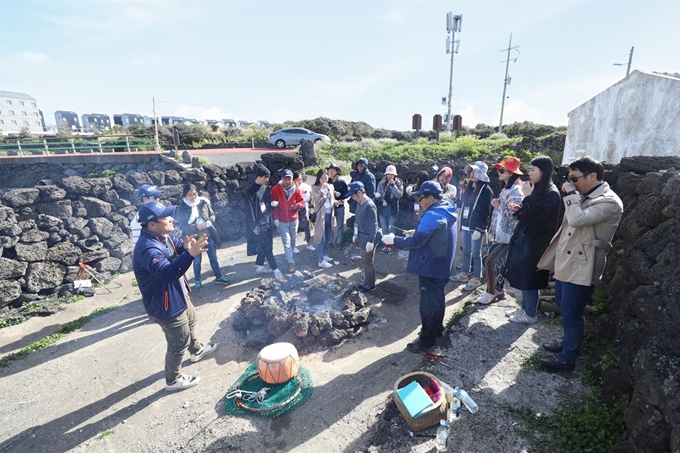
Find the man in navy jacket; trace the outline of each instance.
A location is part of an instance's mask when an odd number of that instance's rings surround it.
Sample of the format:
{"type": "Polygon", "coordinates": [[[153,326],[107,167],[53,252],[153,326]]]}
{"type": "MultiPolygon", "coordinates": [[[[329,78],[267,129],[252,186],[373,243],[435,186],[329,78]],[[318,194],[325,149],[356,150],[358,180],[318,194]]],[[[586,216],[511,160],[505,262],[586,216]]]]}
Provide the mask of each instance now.
{"type": "Polygon", "coordinates": [[[445,294],[444,289],[453,266],[457,241],[456,226],[457,215],[456,208],[443,199],[441,187],[438,182],[428,181],[422,184],[418,192],[413,192],[412,196],[419,199],[422,215],[412,236],[397,237],[393,234],[384,235],[382,240],[386,244],[409,249],[407,272],[419,275],[420,297],[420,312],[422,327],[419,339],[407,345],[407,350],[414,353],[427,352],[442,335],[445,310],[445,294]]]}
{"type": "Polygon", "coordinates": [[[174,223],[173,216],[176,206],[167,207],[155,200],[142,205],[139,211],[139,219],[142,230],[133,255],[133,269],[141,293],[144,306],[150,320],[160,325],[166,337],[167,345],[165,367],[166,391],[177,391],[198,385],[199,377],[180,374],[184,354],[188,348],[191,354],[190,361],[196,362],[215,350],[216,344],[212,343],[204,345],[195,337],[194,330],[196,321],[195,310],[189,298],[189,286],[184,275],[192,264],[195,257],[207,250],[207,238],[204,234],[196,240],[196,235],[186,236],[183,241],[173,236],[174,223]]]}

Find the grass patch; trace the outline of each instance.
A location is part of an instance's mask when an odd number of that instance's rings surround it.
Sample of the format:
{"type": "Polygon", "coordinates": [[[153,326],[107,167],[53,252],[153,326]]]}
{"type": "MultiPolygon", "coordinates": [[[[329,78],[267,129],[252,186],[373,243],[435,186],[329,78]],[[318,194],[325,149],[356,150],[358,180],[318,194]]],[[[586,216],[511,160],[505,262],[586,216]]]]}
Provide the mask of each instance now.
{"type": "Polygon", "coordinates": [[[0,329],[23,323],[26,319],[24,316],[11,316],[13,317],[9,317],[0,319],[0,329]]]}
{"type": "Polygon", "coordinates": [[[529,356],[522,356],[520,360],[520,366],[526,370],[535,371],[544,371],[540,363],[540,358],[538,354],[534,354],[529,356]]]}
{"type": "Polygon", "coordinates": [[[32,352],[44,349],[55,343],[65,335],[80,329],[92,319],[97,316],[107,313],[115,309],[115,306],[107,306],[96,309],[90,314],[69,322],[61,326],[57,332],[31,344],[14,353],[12,353],[0,358],[0,367],[6,367],[11,363],[27,356],[32,352]]]}
{"type": "Polygon", "coordinates": [[[212,162],[209,158],[203,157],[202,156],[198,158],[200,165],[203,166],[207,165],[212,163],[212,162]]]}
{"type": "Polygon", "coordinates": [[[97,437],[100,439],[102,439],[107,436],[114,433],[114,430],[112,429],[107,429],[99,433],[97,437]]]}
{"type": "Polygon", "coordinates": [[[58,299],[58,303],[61,304],[69,304],[81,301],[81,300],[85,299],[85,295],[75,295],[71,296],[64,296],[58,299]]]}
{"type": "Polygon", "coordinates": [[[131,283],[133,287],[138,287],[138,283],[136,279],[137,278],[132,278],[132,279],[131,283]]]}
{"type": "Polygon", "coordinates": [[[91,173],[87,176],[90,178],[97,178],[104,177],[111,178],[117,174],[120,173],[119,170],[115,169],[106,169],[108,170],[104,170],[96,172],[91,173]]]}
{"type": "Polygon", "coordinates": [[[451,325],[461,319],[464,315],[464,311],[461,307],[452,313],[447,322],[447,325],[451,325]]]}
{"type": "Polygon", "coordinates": [[[526,408],[507,407],[509,411],[519,414],[521,418],[527,426],[519,431],[524,435],[531,439],[540,450],[553,453],[605,453],[613,451],[620,442],[625,429],[623,413],[628,404],[628,396],[623,396],[613,404],[608,404],[602,401],[599,392],[595,392],[580,402],[568,403],[564,408],[551,415],[535,413],[526,408]]]}

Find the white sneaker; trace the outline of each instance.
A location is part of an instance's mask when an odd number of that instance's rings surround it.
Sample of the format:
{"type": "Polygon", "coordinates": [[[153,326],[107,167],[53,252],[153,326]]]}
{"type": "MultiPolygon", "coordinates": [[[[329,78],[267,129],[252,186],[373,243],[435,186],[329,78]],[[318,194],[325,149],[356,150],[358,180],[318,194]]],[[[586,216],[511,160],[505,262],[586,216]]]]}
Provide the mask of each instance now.
{"type": "Polygon", "coordinates": [[[483,304],[485,305],[489,304],[495,300],[496,296],[490,293],[486,292],[481,296],[481,297],[477,299],[477,303],[483,304]]]}
{"type": "Polygon", "coordinates": [[[271,269],[265,268],[265,266],[258,266],[256,270],[256,273],[260,273],[258,274],[264,273],[268,273],[272,272],[271,269]]]}
{"type": "Polygon", "coordinates": [[[176,381],[170,385],[166,385],[165,390],[169,392],[172,392],[187,389],[195,386],[199,383],[200,379],[198,376],[191,376],[180,374],[176,381]]]}
{"type": "Polygon", "coordinates": [[[274,270],[274,277],[279,280],[285,279],[281,271],[277,268],[278,269],[274,270]]]}
{"type": "Polygon", "coordinates": [[[324,257],[324,261],[331,262],[332,264],[333,258],[330,257],[326,255],[324,257]]]}
{"type": "Polygon", "coordinates": [[[295,254],[299,254],[300,252],[300,251],[296,246],[293,250],[294,255],[295,254]]]}
{"type": "Polygon", "coordinates": [[[482,285],[480,279],[476,278],[471,278],[467,283],[465,287],[464,288],[465,291],[471,291],[482,285]]]}
{"type": "Polygon", "coordinates": [[[509,318],[509,321],[516,323],[525,324],[535,324],[537,321],[537,317],[533,317],[529,316],[523,311],[522,312],[513,316],[509,318]]]}
{"type": "Polygon", "coordinates": [[[507,311],[505,314],[505,316],[509,318],[519,314],[523,312],[523,309],[520,307],[515,309],[507,311]]]}
{"type": "Polygon", "coordinates": [[[202,349],[198,352],[190,356],[190,361],[195,363],[196,362],[200,360],[204,357],[212,353],[216,349],[217,345],[217,344],[213,343],[209,343],[204,345],[202,349]]]}
{"type": "Polygon", "coordinates": [[[314,246],[310,245],[309,244],[306,248],[306,250],[310,251],[314,251],[316,250],[314,246]]]}
{"type": "Polygon", "coordinates": [[[318,267],[321,268],[330,268],[334,266],[330,263],[324,260],[325,261],[318,262],[318,267]]]}
{"type": "Polygon", "coordinates": [[[457,282],[466,282],[468,281],[468,277],[466,273],[462,272],[461,272],[450,277],[450,280],[457,282]]]}

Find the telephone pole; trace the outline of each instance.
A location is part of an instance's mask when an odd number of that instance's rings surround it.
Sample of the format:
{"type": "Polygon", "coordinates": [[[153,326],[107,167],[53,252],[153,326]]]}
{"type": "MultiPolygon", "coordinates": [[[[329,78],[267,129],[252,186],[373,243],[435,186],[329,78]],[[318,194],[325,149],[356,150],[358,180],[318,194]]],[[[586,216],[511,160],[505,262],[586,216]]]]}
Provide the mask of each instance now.
{"type": "Polygon", "coordinates": [[[159,141],[158,126],[158,121],[156,116],[155,101],[155,97],[152,97],[153,109],[154,120],[155,134],[155,144],[156,152],[160,154],[161,152],[159,141]]]}
{"type": "Polygon", "coordinates": [[[506,93],[507,87],[511,82],[511,78],[508,76],[509,64],[510,61],[516,62],[518,58],[511,58],[510,55],[511,50],[516,50],[519,54],[518,46],[512,47],[512,32],[510,35],[510,39],[508,48],[500,50],[500,52],[507,52],[507,57],[505,61],[501,61],[501,63],[505,62],[506,64],[502,101],[500,115],[500,121],[498,131],[498,133],[502,133],[503,119],[504,108],[504,104],[506,97],[506,93]]]}
{"type": "Polygon", "coordinates": [[[451,133],[451,124],[452,120],[451,113],[452,91],[453,85],[453,72],[454,54],[459,52],[458,51],[459,40],[455,40],[455,32],[461,32],[462,18],[462,14],[455,15],[450,11],[447,15],[447,33],[451,36],[447,36],[446,43],[446,52],[451,54],[450,65],[450,72],[449,89],[447,101],[447,105],[446,128],[447,132],[451,133]]]}

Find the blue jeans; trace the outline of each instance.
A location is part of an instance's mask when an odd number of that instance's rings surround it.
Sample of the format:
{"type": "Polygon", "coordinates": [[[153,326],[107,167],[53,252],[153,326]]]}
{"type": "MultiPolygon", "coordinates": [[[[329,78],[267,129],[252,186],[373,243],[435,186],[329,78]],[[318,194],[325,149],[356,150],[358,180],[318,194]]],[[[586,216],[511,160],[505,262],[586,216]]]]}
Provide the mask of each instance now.
{"type": "Polygon", "coordinates": [[[384,234],[393,233],[392,228],[396,223],[396,217],[392,215],[388,216],[383,215],[379,215],[379,224],[381,229],[383,233],[384,234]]]}
{"type": "Polygon", "coordinates": [[[537,313],[539,294],[539,290],[522,290],[522,308],[528,316],[532,317],[536,317],[537,313]]]}
{"type": "MultiPolygon", "coordinates": [[[[216,251],[216,243],[214,239],[209,237],[208,243],[207,252],[212,270],[217,280],[222,277],[219,263],[217,258],[216,251]]],[[[193,268],[195,277],[195,281],[201,281],[201,273],[202,253],[194,258],[193,264],[193,268]]]]}
{"type": "Polygon", "coordinates": [[[294,256],[293,249],[295,246],[295,242],[297,231],[298,223],[297,219],[292,222],[280,222],[277,229],[281,239],[287,263],[294,263],[294,256]]]}
{"type": "Polygon", "coordinates": [[[476,240],[472,240],[473,231],[468,231],[462,230],[463,248],[463,258],[462,271],[469,274],[472,270],[472,277],[481,278],[482,272],[482,258],[481,249],[483,236],[476,240]]]}
{"type": "Polygon", "coordinates": [[[330,241],[332,233],[332,216],[331,212],[326,212],[324,220],[324,233],[319,244],[317,248],[319,262],[323,261],[326,253],[326,244],[330,241]]]}
{"type": "Polygon", "coordinates": [[[334,229],[335,233],[334,236],[334,240],[335,244],[339,246],[342,245],[343,241],[345,210],[345,204],[334,208],[334,212],[336,225],[334,229]]]}
{"type": "Polygon", "coordinates": [[[558,356],[559,360],[570,365],[574,364],[578,355],[584,336],[584,320],[583,315],[585,307],[593,292],[593,287],[564,282],[556,280],[555,291],[556,302],[560,309],[563,323],[564,334],[563,343],[563,350],[558,356]]]}
{"type": "Polygon", "coordinates": [[[419,308],[422,326],[420,337],[418,344],[423,347],[428,348],[432,346],[436,343],[436,339],[441,336],[444,329],[443,323],[445,312],[445,293],[444,289],[449,280],[447,278],[441,279],[419,276],[420,296],[420,304],[419,308]]]}

